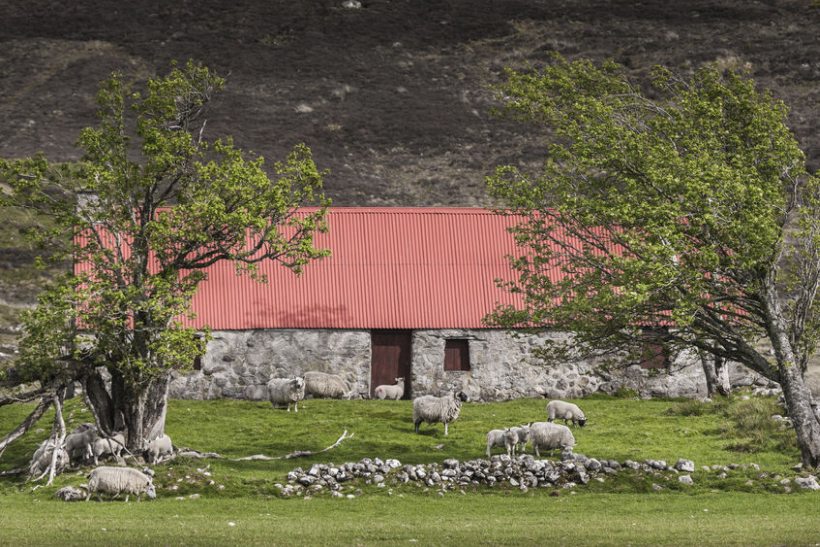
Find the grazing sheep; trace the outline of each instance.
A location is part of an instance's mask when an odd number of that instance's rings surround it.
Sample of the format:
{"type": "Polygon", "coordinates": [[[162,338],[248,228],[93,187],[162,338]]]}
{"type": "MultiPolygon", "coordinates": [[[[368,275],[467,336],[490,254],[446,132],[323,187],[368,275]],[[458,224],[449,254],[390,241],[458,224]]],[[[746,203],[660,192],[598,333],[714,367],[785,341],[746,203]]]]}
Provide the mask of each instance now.
{"type": "Polygon", "coordinates": [[[530,425],[529,430],[529,441],[533,446],[535,451],[536,457],[540,458],[540,449],[550,450],[557,449],[564,451],[571,451],[575,444],[575,439],[570,429],[566,426],[549,422],[535,422],[530,425]]]}
{"type": "Polygon", "coordinates": [[[519,436],[509,428],[504,429],[498,429],[490,430],[487,434],[486,454],[489,459],[491,456],[491,448],[495,446],[505,446],[507,453],[507,455],[511,457],[515,455],[515,446],[519,436]]]}
{"type": "Polygon", "coordinates": [[[108,438],[101,437],[96,439],[92,446],[93,457],[95,466],[99,464],[99,459],[104,456],[113,455],[118,461],[125,444],[125,438],[123,433],[115,433],[112,437],[108,438]]]}
{"type": "Polygon", "coordinates": [[[422,422],[431,423],[440,422],[444,424],[446,437],[448,434],[448,424],[457,420],[459,416],[462,403],[468,401],[469,397],[462,391],[458,392],[452,392],[442,397],[437,397],[430,395],[420,397],[413,400],[413,419],[416,433],[419,433],[419,427],[422,422]]]}
{"type": "Polygon", "coordinates": [[[528,441],[529,431],[529,423],[524,425],[510,428],[511,432],[513,432],[516,436],[516,440],[514,446],[513,455],[516,449],[519,453],[523,453],[525,448],[528,441]]]}
{"type": "Polygon", "coordinates": [[[304,374],[304,380],[305,384],[304,389],[305,395],[311,395],[317,398],[327,398],[340,399],[348,397],[350,390],[348,383],[339,375],[315,371],[309,371],[304,374]]]}
{"type": "Polygon", "coordinates": [[[287,411],[290,412],[291,403],[294,405],[294,411],[298,413],[298,402],[304,399],[305,391],[305,382],[303,378],[298,377],[291,379],[272,379],[267,385],[268,393],[271,404],[276,408],[282,405],[287,405],[287,411]]]}
{"type": "Polygon", "coordinates": [[[82,463],[93,459],[93,443],[97,440],[98,436],[96,427],[89,424],[83,424],[65,438],[63,447],[68,453],[72,463],[78,462],[82,463]]]}
{"type": "Polygon", "coordinates": [[[144,455],[149,463],[158,463],[162,457],[173,454],[173,447],[171,439],[167,434],[164,434],[150,441],[144,455]]]}
{"type": "Polygon", "coordinates": [[[146,494],[149,499],[154,499],[156,494],[152,478],[137,469],[122,467],[96,467],[88,476],[88,493],[85,500],[88,501],[93,493],[97,493],[97,499],[101,501],[101,493],[113,494],[115,499],[122,493],[126,494],[126,503],[131,495],[136,495],[139,502],[142,494],[146,494]]]}
{"type": "Polygon", "coordinates": [[[562,419],[567,423],[576,424],[582,427],[586,424],[585,414],[577,405],[563,401],[557,400],[552,400],[547,404],[546,409],[548,416],[548,421],[551,422],[557,419],[562,419]]]}
{"type": "Polygon", "coordinates": [[[405,382],[403,377],[399,377],[395,379],[396,385],[380,385],[375,388],[374,393],[374,398],[382,400],[388,399],[391,400],[400,400],[404,395],[405,382]]]}

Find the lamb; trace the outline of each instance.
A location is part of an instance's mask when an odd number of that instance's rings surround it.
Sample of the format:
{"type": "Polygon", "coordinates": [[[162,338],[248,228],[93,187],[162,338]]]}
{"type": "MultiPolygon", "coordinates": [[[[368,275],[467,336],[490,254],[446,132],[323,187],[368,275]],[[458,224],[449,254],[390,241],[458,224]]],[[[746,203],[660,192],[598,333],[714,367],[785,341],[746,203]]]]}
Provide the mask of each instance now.
{"type": "Polygon", "coordinates": [[[95,466],[99,464],[99,458],[104,456],[113,455],[118,461],[125,444],[125,438],[123,433],[115,433],[111,438],[105,438],[101,437],[96,439],[92,446],[93,457],[95,466]]]}
{"type": "Polygon", "coordinates": [[[566,426],[549,422],[535,422],[530,425],[529,430],[529,441],[533,445],[537,459],[541,457],[539,449],[544,449],[548,450],[559,449],[563,451],[571,451],[574,446],[576,441],[570,429],[566,426]]]}
{"type": "Polygon", "coordinates": [[[315,397],[340,399],[348,397],[350,390],[348,383],[339,375],[326,373],[317,371],[309,371],[304,374],[304,387],[305,395],[311,395],[315,397]]]}
{"type": "Polygon", "coordinates": [[[374,395],[376,399],[385,400],[385,399],[394,400],[400,400],[404,395],[404,387],[405,385],[403,376],[395,379],[396,385],[380,385],[375,388],[374,395]]]}
{"type": "Polygon", "coordinates": [[[582,427],[586,424],[585,414],[577,405],[563,401],[557,400],[552,400],[547,404],[546,409],[548,416],[548,421],[551,422],[557,419],[563,419],[567,423],[577,424],[582,427]]]}
{"type": "Polygon", "coordinates": [[[422,422],[430,423],[430,424],[438,422],[444,423],[446,437],[448,434],[448,424],[457,420],[459,416],[462,403],[468,401],[469,397],[462,391],[456,392],[452,392],[442,397],[437,397],[430,395],[426,395],[413,400],[413,419],[416,433],[419,433],[419,427],[422,422]]]}
{"type": "Polygon", "coordinates": [[[88,424],[83,424],[65,438],[63,447],[69,455],[71,462],[82,462],[87,461],[93,458],[93,444],[98,438],[96,426],[88,424]]]}
{"type": "Polygon", "coordinates": [[[171,439],[167,434],[163,434],[155,439],[151,440],[148,444],[145,454],[146,460],[152,463],[156,464],[163,456],[167,456],[173,454],[173,447],[171,439]]]}
{"type": "Polygon", "coordinates": [[[496,429],[490,430],[487,434],[486,454],[489,459],[491,456],[491,448],[495,446],[503,446],[506,448],[508,456],[514,456],[515,452],[515,447],[519,436],[509,428],[504,429],[496,429]]]}
{"type": "Polygon", "coordinates": [[[516,449],[523,453],[529,438],[529,423],[524,425],[510,428],[511,432],[513,432],[516,436],[516,440],[514,444],[513,453],[514,454],[516,449]]]}
{"type": "Polygon", "coordinates": [[[294,411],[298,413],[298,402],[304,399],[305,391],[305,382],[303,378],[298,377],[291,379],[272,379],[267,385],[268,393],[270,401],[274,408],[283,405],[287,405],[287,411],[290,412],[291,403],[294,405],[294,411]]]}
{"type": "Polygon", "coordinates": [[[116,499],[120,494],[125,493],[126,497],[125,501],[128,502],[129,495],[136,495],[139,502],[142,494],[146,494],[150,500],[156,498],[156,493],[152,478],[137,469],[121,467],[96,467],[88,476],[88,481],[86,501],[90,499],[91,495],[96,493],[98,500],[101,500],[101,493],[113,494],[116,499]]]}

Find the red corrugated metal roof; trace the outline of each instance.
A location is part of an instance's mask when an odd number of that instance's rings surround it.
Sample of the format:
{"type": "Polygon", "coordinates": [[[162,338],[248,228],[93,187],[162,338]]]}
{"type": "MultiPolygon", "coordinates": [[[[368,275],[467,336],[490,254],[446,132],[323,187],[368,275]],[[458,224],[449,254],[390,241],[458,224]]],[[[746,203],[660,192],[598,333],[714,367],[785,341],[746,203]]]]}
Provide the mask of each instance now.
{"type": "Polygon", "coordinates": [[[268,278],[268,284],[260,284],[245,276],[237,276],[231,263],[219,263],[208,269],[208,280],[202,283],[192,303],[197,317],[191,324],[197,327],[207,325],[216,330],[271,328],[407,329],[434,328],[483,328],[482,318],[500,304],[520,304],[519,298],[496,287],[495,278],[513,279],[514,275],[505,256],[518,254],[512,236],[507,230],[517,220],[483,209],[461,208],[331,208],[328,217],[329,232],[318,236],[316,245],[331,249],[332,256],[307,265],[300,277],[276,263],[263,264],[260,269],[268,278]]]}

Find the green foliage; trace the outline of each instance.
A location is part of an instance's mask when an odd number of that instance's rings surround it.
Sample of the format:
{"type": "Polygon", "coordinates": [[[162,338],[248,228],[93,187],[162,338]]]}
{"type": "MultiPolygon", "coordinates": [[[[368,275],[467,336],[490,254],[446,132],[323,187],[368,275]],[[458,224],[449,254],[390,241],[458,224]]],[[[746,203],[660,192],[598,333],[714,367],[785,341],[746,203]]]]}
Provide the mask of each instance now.
{"type": "Polygon", "coordinates": [[[553,133],[541,174],[527,174],[511,166],[500,166],[488,182],[492,194],[509,206],[503,212],[524,217],[513,233],[524,251],[512,262],[519,276],[505,286],[524,297],[522,309],[499,309],[487,319],[496,326],[547,325],[578,333],[568,345],[554,344],[548,348],[557,358],[577,354],[579,348],[622,356],[638,353],[648,337],[672,350],[693,345],[748,365],[770,378],[777,376],[765,357],[753,349],[754,341],[784,327],[802,364],[815,348],[818,317],[813,304],[820,267],[816,251],[820,236],[818,177],[807,174],[804,155],[786,124],[788,107],[743,75],[704,65],[684,81],[661,67],[653,72],[646,95],[614,62],[597,66],[585,60],[570,62],[558,56],[551,65],[528,73],[510,72],[499,93],[513,117],[549,126],[553,133]],[[776,315],[784,320],[775,329],[767,325],[776,315]],[[559,280],[548,274],[556,270],[563,273],[559,280]],[[775,292],[787,298],[774,303],[775,292]]]}
{"type": "Polygon", "coordinates": [[[783,409],[778,406],[775,401],[769,399],[751,398],[747,400],[742,400],[727,408],[726,412],[727,420],[722,428],[723,434],[734,440],[727,445],[729,449],[741,452],[756,453],[773,450],[794,451],[797,447],[795,437],[792,428],[771,418],[775,414],[783,415],[783,409]]]}
{"type": "Polygon", "coordinates": [[[307,262],[330,254],[314,245],[314,233],[327,229],[324,220],[329,201],[322,195],[322,176],[305,145],[296,145],[286,159],[274,165],[272,178],[265,170],[263,157],[248,157],[227,138],[208,140],[204,115],[212,96],[223,88],[224,80],[203,66],[189,61],[185,66],[174,66],[167,75],[150,79],[138,90],[119,73],[102,83],[97,97],[99,123],[82,131],[77,144],[83,152],[82,161],[72,164],[52,164],[40,155],[25,159],[0,161],[0,176],[11,188],[0,196],[0,206],[21,208],[52,219],[30,234],[38,246],[51,249],[55,258],[69,257],[81,266],[72,275],[59,279],[42,296],[38,308],[25,315],[20,363],[30,378],[50,379],[63,367],[54,359],[61,357],[107,366],[137,392],[144,383],[171,370],[185,370],[204,350],[208,335],[198,336],[180,320],[191,315],[190,302],[209,265],[225,260],[233,262],[239,271],[255,276],[259,262],[274,260],[298,273],[307,262]]]}

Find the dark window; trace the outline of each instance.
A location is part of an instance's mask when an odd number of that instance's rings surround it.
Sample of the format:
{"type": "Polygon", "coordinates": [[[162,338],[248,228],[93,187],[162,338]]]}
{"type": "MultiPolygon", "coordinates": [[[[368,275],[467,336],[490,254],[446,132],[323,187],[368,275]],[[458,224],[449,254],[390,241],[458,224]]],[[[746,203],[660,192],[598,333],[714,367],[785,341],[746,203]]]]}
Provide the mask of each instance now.
{"type": "Polygon", "coordinates": [[[643,345],[641,356],[640,366],[645,369],[652,369],[661,370],[667,368],[669,361],[669,354],[666,346],[658,340],[658,336],[664,333],[661,330],[657,333],[647,328],[644,332],[645,341],[643,345]]]}
{"type": "Polygon", "coordinates": [[[193,369],[198,371],[202,369],[202,356],[197,355],[195,358],[193,366],[193,369]]]}
{"type": "Polygon", "coordinates": [[[460,339],[447,339],[445,346],[444,371],[470,371],[470,366],[469,349],[468,340],[460,339]]]}

